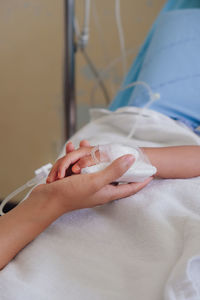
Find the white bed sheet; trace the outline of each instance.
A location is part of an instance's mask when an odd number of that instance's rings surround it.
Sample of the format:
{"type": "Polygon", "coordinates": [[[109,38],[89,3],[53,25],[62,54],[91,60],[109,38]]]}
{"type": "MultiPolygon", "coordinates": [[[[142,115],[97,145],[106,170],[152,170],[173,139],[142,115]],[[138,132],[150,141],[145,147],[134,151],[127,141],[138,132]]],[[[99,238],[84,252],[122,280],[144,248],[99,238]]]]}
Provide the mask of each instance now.
{"type": "MultiPolygon", "coordinates": [[[[200,177],[192,179],[180,180],[155,180],[136,195],[99,207],[74,212],[64,215],[55,222],[37,238],[20,252],[13,260],[0,274],[0,299],[5,300],[59,300],[63,299],[84,300],[162,300],[195,300],[200,299],[200,177]]],[[[156,112],[146,110],[138,123],[132,143],[141,146],[164,146],[171,145],[200,144],[200,138],[184,126],[156,112]]],[[[92,121],[71,139],[77,146],[80,139],[87,138],[94,144],[109,142],[125,142],[129,132],[138,115],[139,108],[130,108],[126,107],[112,113],[105,110],[92,110],[92,121]]]]}

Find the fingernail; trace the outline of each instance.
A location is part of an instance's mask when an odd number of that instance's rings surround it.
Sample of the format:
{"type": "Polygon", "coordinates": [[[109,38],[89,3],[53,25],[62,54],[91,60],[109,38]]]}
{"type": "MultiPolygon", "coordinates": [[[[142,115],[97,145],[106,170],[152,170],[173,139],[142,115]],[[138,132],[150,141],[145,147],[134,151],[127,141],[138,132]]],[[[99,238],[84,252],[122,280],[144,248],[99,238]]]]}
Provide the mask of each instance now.
{"type": "Polygon", "coordinates": [[[79,165],[74,165],[73,167],[73,171],[77,172],[81,170],[80,169],[79,165]]]}

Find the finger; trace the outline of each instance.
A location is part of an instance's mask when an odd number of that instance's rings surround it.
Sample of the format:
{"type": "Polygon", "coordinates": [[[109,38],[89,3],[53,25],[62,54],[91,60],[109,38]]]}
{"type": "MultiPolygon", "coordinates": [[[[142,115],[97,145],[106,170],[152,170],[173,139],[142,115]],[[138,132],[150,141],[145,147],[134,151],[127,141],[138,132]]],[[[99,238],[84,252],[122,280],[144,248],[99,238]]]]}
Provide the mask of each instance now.
{"type": "Polygon", "coordinates": [[[116,186],[111,186],[108,188],[107,197],[108,201],[111,201],[127,197],[135,194],[141,190],[152,181],[152,179],[154,178],[150,177],[143,182],[131,183],[127,184],[123,184],[116,186]]]}
{"type": "Polygon", "coordinates": [[[77,161],[79,162],[75,163],[73,167],[72,166],[72,171],[75,173],[80,173],[81,169],[86,168],[84,167],[89,167],[97,164],[97,161],[100,162],[100,153],[98,149],[95,153],[96,159],[95,161],[94,159],[91,155],[87,156],[84,157],[77,161]]]}
{"type": "Polygon", "coordinates": [[[129,155],[125,155],[117,159],[110,165],[108,167],[101,171],[92,174],[93,176],[93,185],[99,189],[110,183],[115,181],[123,175],[131,166],[134,163],[135,159],[133,155],[127,154],[129,155]]]}
{"type": "Polygon", "coordinates": [[[76,162],[72,168],[72,171],[75,173],[80,173],[81,169],[87,167],[95,165],[96,163],[92,157],[91,156],[88,156],[81,158],[77,163],[76,162]]]}
{"type": "Polygon", "coordinates": [[[66,145],[66,154],[71,152],[75,150],[75,148],[72,142],[70,140],[66,145]]]}
{"type": "MultiPolygon", "coordinates": [[[[77,164],[75,164],[72,168],[72,172],[77,174],[80,173],[81,169],[81,167],[77,164]]],[[[80,147],[90,147],[90,143],[86,140],[82,140],[80,143],[80,147]]]]}
{"type": "Polygon", "coordinates": [[[78,160],[86,155],[90,155],[92,147],[82,147],[77,150],[73,150],[75,151],[69,153],[64,157],[62,159],[61,163],[59,164],[58,171],[58,178],[62,178],[65,177],[65,173],[69,166],[77,162],[78,160]]]}
{"type": "Polygon", "coordinates": [[[50,172],[46,180],[46,183],[51,183],[57,179],[57,177],[58,173],[57,175],[58,166],[57,161],[55,164],[50,171],[50,172]]]}
{"type": "Polygon", "coordinates": [[[80,147],[89,147],[90,145],[90,143],[86,140],[82,140],[80,143],[80,147]]]}

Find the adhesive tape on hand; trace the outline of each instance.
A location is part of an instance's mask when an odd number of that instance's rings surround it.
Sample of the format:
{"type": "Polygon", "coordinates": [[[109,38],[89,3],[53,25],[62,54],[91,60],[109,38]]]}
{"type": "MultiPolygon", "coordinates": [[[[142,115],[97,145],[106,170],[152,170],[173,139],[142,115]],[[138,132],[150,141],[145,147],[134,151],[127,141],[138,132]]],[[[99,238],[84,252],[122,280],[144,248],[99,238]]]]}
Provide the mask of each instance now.
{"type": "Polygon", "coordinates": [[[131,154],[135,157],[135,161],[131,167],[119,178],[114,181],[121,182],[141,182],[148,178],[156,173],[157,169],[153,166],[152,166],[150,162],[143,152],[142,152],[140,148],[135,148],[128,146],[120,144],[107,144],[105,145],[101,145],[97,147],[93,151],[93,158],[96,157],[95,152],[99,150],[100,158],[99,162],[96,158],[95,162],[96,164],[92,166],[84,168],[81,171],[82,174],[94,173],[104,169],[109,165],[116,159],[122,156],[127,154],[131,154]]]}

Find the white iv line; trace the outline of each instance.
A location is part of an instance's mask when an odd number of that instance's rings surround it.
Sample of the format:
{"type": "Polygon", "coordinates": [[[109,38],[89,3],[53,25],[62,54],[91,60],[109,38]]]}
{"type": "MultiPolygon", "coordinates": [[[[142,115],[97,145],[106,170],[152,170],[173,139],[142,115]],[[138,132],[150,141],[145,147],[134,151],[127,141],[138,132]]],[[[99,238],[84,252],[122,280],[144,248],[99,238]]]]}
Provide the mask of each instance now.
{"type": "Polygon", "coordinates": [[[134,86],[138,85],[142,85],[147,89],[149,96],[149,100],[143,108],[141,108],[140,113],[139,111],[138,117],[131,130],[127,137],[127,138],[131,138],[133,135],[135,131],[137,123],[138,123],[139,118],[140,118],[144,111],[144,109],[148,108],[153,102],[161,98],[159,93],[153,93],[153,92],[151,88],[146,82],[140,81],[136,81],[129,84],[124,87],[123,87],[118,91],[123,91],[134,86]]]}
{"type": "Polygon", "coordinates": [[[4,208],[7,203],[14,197],[24,190],[33,186],[35,186],[41,182],[41,180],[45,179],[48,175],[51,168],[52,168],[52,164],[50,163],[48,163],[35,171],[35,175],[37,175],[22,186],[18,188],[10,194],[1,202],[0,207],[0,214],[1,216],[5,214],[3,211],[4,208]]]}

